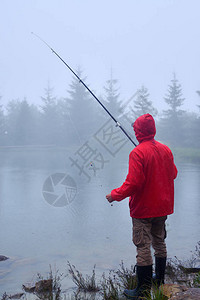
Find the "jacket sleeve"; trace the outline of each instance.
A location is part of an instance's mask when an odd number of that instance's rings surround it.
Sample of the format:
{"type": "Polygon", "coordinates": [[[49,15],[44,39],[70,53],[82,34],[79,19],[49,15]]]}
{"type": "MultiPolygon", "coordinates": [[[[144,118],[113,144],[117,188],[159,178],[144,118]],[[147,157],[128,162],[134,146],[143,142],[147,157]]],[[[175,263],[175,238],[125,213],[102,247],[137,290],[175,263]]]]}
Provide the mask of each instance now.
{"type": "Polygon", "coordinates": [[[178,172],[176,165],[174,163],[174,180],[177,176],[178,172]]]}
{"type": "Polygon", "coordinates": [[[173,163],[173,169],[174,173],[173,174],[173,179],[175,179],[177,177],[178,171],[176,166],[174,162],[174,157],[171,151],[171,155],[173,163]]]}
{"type": "Polygon", "coordinates": [[[113,200],[120,201],[127,197],[129,197],[133,195],[137,190],[141,188],[145,180],[145,178],[143,168],[142,160],[138,154],[136,152],[132,151],[129,156],[129,169],[128,174],[122,186],[111,191],[111,195],[113,200]]]}

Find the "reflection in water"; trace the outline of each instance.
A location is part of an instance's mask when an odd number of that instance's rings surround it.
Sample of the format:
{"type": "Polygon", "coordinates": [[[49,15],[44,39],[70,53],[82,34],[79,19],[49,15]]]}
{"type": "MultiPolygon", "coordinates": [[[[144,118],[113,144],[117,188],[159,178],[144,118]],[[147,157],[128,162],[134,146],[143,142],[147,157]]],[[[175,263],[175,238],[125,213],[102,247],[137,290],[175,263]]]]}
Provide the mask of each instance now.
{"type": "MultiPolygon", "coordinates": [[[[97,272],[101,274],[108,269],[117,268],[122,259],[127,266],[135,263],[135,248],[132,244],[131,237],[131,220],[129,216],[128,199],[112,206],[106,201],[105,196],[111,189],[121,184],[126,176],[127,168],[127,158],[108,164],[104,170],[95,177],[89,183],[85,180],[70,170],[70,174],[76,181],[78,192],[73,202],[64,207],[56,207],[52,206],[44,200],[42,193],[43,184],[48,177],[56,172],[65,173],[66,153],[60,153],[57,157],[54,152],[39,158],[41,163],[33,161],[33,156],[22,165],[18,163],[17,156],[22,157],[22,153],[17,153],[14,158],[12,153],[4,154],[4,161],[1,161],[0,184],[0,234],[1,246],[0,255],[5,255],[12,258],[4,262],[0,262],[0,293],[6,292],[11,293],[21,290],[21,285],[29,281],[34,281],[37,271],[44,275],[49,271],[49,264],[63,272],[67,273],[67,260],[83,272],[90,273],[95,263],[97,272]]],[[[200,208],[199,196],[200,190],[200,165],[184,164],[178,166],[179,172],[175,185],[175,213],[169,217],[167,222],[168,238],[168,256],[188,257],[199,239],[199,230],[200,222],[199,218],[200,208]]]]}

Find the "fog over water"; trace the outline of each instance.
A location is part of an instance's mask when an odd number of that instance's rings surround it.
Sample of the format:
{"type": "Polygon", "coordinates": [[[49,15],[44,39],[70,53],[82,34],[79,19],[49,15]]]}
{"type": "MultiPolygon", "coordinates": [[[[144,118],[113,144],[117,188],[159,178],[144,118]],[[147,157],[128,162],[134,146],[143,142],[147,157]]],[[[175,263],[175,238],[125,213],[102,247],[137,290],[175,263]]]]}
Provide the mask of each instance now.
{"type": "Polygon", "coordinates": [[[102,93],[105,81],[109,79],[112,67],[114,76],[119,82],[122,101],[128,99],[141,85],[145,85],[149,90],[153,104],[159,109],[165,107],[163,98],[174,71],[182,86],[185,99],[184,107],[190,110],[196,110],[196,106],[199,102],[196,92],[199,88],[200,66],[200,43],[199,38],[200,25],[199,16],[200,4],[198,0],[152,0],[102,1],[80,0],[70,1],[60,0],[56,1],[48,0],[1,0],[0,39],[1,43],[0,58],[0,87],[1,103],[5,104],[12,99],[23,99],[25,96],[30,103],[41,104],[41,99],[48,80],[55,89],[55,94],[59,96],[65,96],[72,75],[52,53],[49,49],[33,36],[31,32],[38,34],[48,43],[75,69],[80,65],[91,88],[98,94],[102,93]]]}
{"type": "MultiPolygon", "coordinates": [[[[200,180],[200,80],[200,20],[199,16],[200,4],[199,0],[128,0],[124,1],[60,0],[0,0],[0,7],[0,154],[0,255],[9,256],[8,260],[0,262],[0,296],[6,291],[10,293],[20,292],[22,283],[35,282],[37,271],[45,276],[49,270],[49,264],[63,272],[67,273],[67,260],[85,273],[91,273],[92,268],[96,263],[98,275],[118,267],[122,259],[128,267],[135,262],[136,250],[131,241],[131,219],[129,215],[128,199],[111,206],[104,197],[114,188],[121,185],[127,174],[129,153],[135,147],[89,93],[48,47],[39,39],[32,32],[44,39],[78,74],[122,125],[136,143],[133,129],[130,125],[136,117],[144,113],[151,113],[156,121],[156,139],[166,144],[172,149],[178,169],[178,176],[175,182],[175,213],[167,219],[168,245],[168,257],[188,258],[199,240],[200,212],[199,194],[200,180]]],[[[63,287],[68,288],[74,284],[68,278],[63,287]]]]}
{"type": "MultiPolygon", "coordinates": [[[[0,180],[1,184],[0,197],[0,228],[1,254],[9,256],[9,260],[0,263],[0,293],[6,292],[10,293],[21,292],[21,284],[32,284],[36,281],[38,272],[45,277],[49,271],[50,264],[54,272],[58,269],[60,273],[68,274],[67,260],[85,274],[91,274],[92,267],[96,264],[96,271],[99,278],[103,272],[107,273],[111,269],[117,269],[122,260],[128,268],[135,263],[136,250],[132,242],[132,228],[127,199],[119,203],[114,202],[113,207],[105,200],[105,194],[111,189],[122,182],[127,172],[127,154],[131,148],[130,144],[126,144],[122,151],[117,154],[116,158],[111,159],[103,169],[99,171],[97,176],[92,176],[89,182],[87,178],[68,163],[68,156],[73,155],[72,149],[59,151],[55,149],[34,151],[25,149],[6,151],[1,150],[0,180]],[[74,198],[70,188],[66,194],[64,185],[51,190],[51,185],[46,184],[49,178],[58,179],[60,174],[67,175],[74,179],[75,183],[76,193],[74,198]],[[51,203],[50,195],[65,195],[74,201],[70,203],[59,202],[61,207],[57,207],[58,202],[51,203]],[[47,191],[50,193],[45,195],[43,191],[47,191]],[[24,156],[24,164],[21,163],[24,156]]],[[[175,255],[180,259],[189,259],[199,239],[199,228],[200,224],[199,213],[200,209],[199,198],[200,164],[183,164],[177,163],[179,175],[175,182],[175,213],[167,218],[167,235],[168,257],[173,259],[175,255]]],[[[64,290],[75,286],[69,276],[62,283],[64,290]]],[[[73,186],[73,182],[68,180],[68,186],[73,186]]]]}

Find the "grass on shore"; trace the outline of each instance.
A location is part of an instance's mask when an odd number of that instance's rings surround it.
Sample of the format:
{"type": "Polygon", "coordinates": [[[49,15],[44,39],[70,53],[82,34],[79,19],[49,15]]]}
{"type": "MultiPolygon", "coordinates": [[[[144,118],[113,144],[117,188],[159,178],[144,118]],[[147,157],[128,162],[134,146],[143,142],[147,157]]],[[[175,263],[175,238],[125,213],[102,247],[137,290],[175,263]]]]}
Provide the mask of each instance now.
{"type": "MultiPolygon", "coordinates": [[[[81,300],[120,300],[125,299],[123,292],[124,289],[133,289],[137,286],[137,281],[133,266],[129,269],[125,267],[122,261],[117,270],[110,270],[108,277],[103,273],[100,280],[97,282],[95,271],[95,265],[92,271],[92,275],[83,276],[81,272],[77,270],[75,266],[68,261],[67,265],[68,267],[68,273],[71,277],[76,286],[76,290],[73,295],[67,297],[61,290],[61,281],[64,275],[65,274],[59,274],[57,270],[54,275],[51,268],[49,273],[45,279],[38,273],[38,280],[33,291],[38,298],[36,299],[57,300],[66,299],[81,300]],[[45,290],[46,286],[42,284],[50,281],[50,288],[45,290]],[[40,285],[40,291],[38,288],[40,285]]],[[[186,261],[181,261],[176,257],[173,259],[168,259],[166,270],[166,277],[165,281],[168,283],[173,283],[189,287],[200,288],[200,269],[196,267],[197,264],[200,260],[200,241],[199,241],[190,259],[186,261]]],[[[168,299],[163,293],[162,287],[160,288],[153,286],[151,293],[147,294],[146,300],[164,300],[168,299]]],[[[5,292],[2,296],[1,300],[7,300],[11,298],[5,292]]],[[[27,299],[25,294],[23,299],[27,299]]]]}

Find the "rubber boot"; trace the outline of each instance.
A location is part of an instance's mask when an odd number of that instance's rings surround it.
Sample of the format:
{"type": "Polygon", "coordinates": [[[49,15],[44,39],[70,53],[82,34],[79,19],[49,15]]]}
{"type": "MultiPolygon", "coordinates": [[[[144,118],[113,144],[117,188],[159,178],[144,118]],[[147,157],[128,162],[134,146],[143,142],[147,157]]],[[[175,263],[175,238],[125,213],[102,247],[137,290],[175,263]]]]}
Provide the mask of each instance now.
{"type": "Polygon", "coordinates": [[[132,290],[124,290],[124,294],[127,298],[128,299],[139,299],[139,297],[144,297],[147,292],[150,292],[151,287],[152,275],[152,265],[148,265],[150,266],[136,266],[137,285],[136,289],[132,290]]]}
{"type": "Polygon", "coordinates": [[[155,273],[156,273],[153,277],[153,281],[156,286],[158,287],[162,284],[164,284],[165,271],[166,267],[166,256],[165,258],[159,257],[155,257],[155,273]]]}

